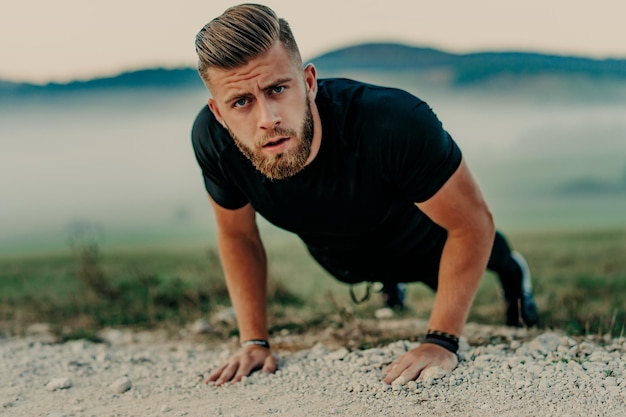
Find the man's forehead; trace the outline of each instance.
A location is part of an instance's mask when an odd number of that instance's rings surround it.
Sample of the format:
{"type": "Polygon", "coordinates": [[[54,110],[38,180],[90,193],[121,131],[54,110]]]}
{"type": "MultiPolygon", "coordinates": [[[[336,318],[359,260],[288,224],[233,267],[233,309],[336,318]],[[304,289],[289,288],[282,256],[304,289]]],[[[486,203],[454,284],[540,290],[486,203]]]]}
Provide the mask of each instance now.
{"type": "Polygon", "coordinates": [[[242,66],[231,69],[211,68],[207,69],[207,73],[211,90],[213,94],[222,95],[226,89],[231,93],[235,90],[240,90],[244,92],[251,89],[266,88],[272,86],[276,82],[281,80],[294,79],[300,76],[302,71],[299,67],[294,64],[289,55],[282,45],[277,45],[258,57],[252,59],[242,66]]]}
{"type": "Polygon", "coordinates": [[[218,81],[212,91],[214,98],[224,102],[228,102],[239,97],[261,93],[272,87],[288,83],[294,80],[298,79],[297,75],[292,73],[277,73],[273,72],[266,75],[262,75],[255,77],[235,77],[222,80],[222,82],[218,81]]]}

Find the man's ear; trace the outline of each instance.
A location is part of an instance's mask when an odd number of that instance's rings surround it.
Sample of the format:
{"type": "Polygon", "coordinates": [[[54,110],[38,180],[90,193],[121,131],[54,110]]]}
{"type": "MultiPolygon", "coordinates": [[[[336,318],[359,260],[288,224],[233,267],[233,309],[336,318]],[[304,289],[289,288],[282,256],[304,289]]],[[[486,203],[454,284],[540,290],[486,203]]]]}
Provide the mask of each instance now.
{"type": "Polygon", "coordinates": [[[214,98],[209,98],[208,101],[208,105],[210,109],[218,121],[222,126],[226,127],[225,123],[222,117],[216,102],[214,98]]]}
{"type": "Polygon", "coordinates": [[[311,100],[315,99],[317,91],[317,72],[315,67],[311,62],[305,66],[304,71],[304,78],[307,91],[311,100]]]}

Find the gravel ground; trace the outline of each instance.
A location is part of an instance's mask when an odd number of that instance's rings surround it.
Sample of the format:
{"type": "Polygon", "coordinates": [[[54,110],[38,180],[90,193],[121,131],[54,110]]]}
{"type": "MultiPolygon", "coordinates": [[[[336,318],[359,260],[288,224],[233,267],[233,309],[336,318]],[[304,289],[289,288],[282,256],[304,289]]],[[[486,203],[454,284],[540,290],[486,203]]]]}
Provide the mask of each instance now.
{"type": "MultiPolygon", "coordinates": [[[[174,341],[156,333],[134,333],[112,329],[101,333],[107,343],[92,343],[82,340],[58,344],[41,335],[18,338],[0,337],[0,416],[293,416],[519,416],[626,416],[626,339],[573,339],[556,332],[530,334],[522,330],[467,324],[461,343],[459,366],[450,374],[438,378],[436,374],[423,381],[390,386],[381,382],[383,366],[418,343],[400,340],[381,347],[364,350],[348,350],[327,333],[294,336],[285,334],[272,340],[278,347],[279,370],[273,376],[256,373],[239,383],[218,387],[201,383],[209,370],[226,359],[237,345],[232,341],[212,345],[187,337],[174,341]]],[[[380,326],[392,328],[392,323],[381,322],[380,326]]]]}

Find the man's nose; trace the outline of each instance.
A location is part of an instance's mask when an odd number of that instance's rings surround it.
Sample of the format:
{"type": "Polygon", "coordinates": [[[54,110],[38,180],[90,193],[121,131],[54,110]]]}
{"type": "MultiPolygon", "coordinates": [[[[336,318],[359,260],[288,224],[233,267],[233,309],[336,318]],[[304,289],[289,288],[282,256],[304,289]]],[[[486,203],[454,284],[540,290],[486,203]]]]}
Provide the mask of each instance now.
{"type": "Polygon", "coordinates": [[[277,127],[280,123],[280,117],[278,113],[278,104],[269,100],[265,98],[258,100],[258,123],[260,128],[265,130],[270,129],[277,127]]]}

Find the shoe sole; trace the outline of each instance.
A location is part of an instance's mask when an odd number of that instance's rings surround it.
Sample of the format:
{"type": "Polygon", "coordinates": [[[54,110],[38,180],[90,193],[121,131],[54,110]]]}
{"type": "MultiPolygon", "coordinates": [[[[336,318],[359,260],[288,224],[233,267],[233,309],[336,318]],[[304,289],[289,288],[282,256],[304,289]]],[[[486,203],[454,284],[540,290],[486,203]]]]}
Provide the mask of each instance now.
{"type": "Polygon", "coordinates": [[[518,263],[522,271],[522,298],[518,302],[518,306],[519,318],[523,326],[527,327],[531,327],[537,324],[538,320],[538,310],[533,296],[531,274],[529,266],[523,255],[519,252],[513,251],[511,254],[512,258],[518,263]]]}
{"type": "Polygon", "coordinates": [[[526,260],[522,254],[516,251],[511,252],[511,257],[517,262],[520,267],[522,271],[522,293],[523,297],[532,297],[532,285],[531,274],[529,266],[526,260]]]}

